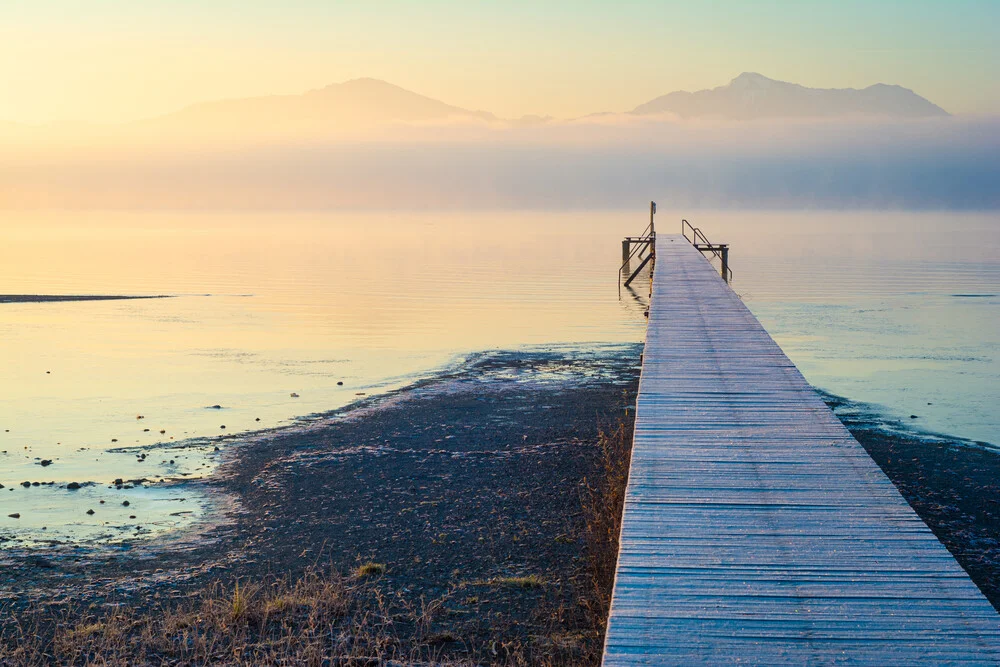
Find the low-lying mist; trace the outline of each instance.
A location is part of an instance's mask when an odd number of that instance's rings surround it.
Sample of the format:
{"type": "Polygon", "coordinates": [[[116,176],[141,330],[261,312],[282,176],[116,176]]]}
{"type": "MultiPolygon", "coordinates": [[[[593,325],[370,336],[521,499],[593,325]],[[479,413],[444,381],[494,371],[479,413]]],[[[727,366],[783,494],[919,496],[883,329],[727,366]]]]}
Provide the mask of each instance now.
{"type": "Polygon", "coordinates": [[[0,131],[0,208],[20,208],[617,208],[653,198],[681,207],[804,208],[1000,209],[1000,117],[952,117],[916,120],[860,119],[786,122],[776,121],[727,122],[685,121],[674,118],[609,114],[562,122],[534,119],[518,122],[462,121],[357,128],[333,127],[326,131],[282,131],[280,118],[264,126],[235,127],[224,133],[173,126],[139,125],[116,127],[6,128],[0,131]]]}

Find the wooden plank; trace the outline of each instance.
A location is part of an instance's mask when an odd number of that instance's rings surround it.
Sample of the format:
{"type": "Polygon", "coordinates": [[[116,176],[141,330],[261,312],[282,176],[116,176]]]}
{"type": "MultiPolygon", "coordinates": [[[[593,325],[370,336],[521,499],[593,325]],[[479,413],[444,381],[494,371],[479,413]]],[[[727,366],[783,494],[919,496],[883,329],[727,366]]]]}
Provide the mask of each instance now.
{"type": "Polygon", "coordinates": [[[681,236],[660,236],[637,407],[635,437],[623,521],[620,552],[604,654],[604,665],[733,664],[1000,664],[1000,617],[960,566],[924,524],[711,265],[681,236]]]}

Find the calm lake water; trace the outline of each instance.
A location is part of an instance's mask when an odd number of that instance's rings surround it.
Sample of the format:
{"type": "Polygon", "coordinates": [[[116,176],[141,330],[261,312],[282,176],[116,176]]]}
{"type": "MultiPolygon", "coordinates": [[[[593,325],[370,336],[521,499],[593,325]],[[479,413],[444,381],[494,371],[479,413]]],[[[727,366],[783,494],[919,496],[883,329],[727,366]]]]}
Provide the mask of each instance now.
{"type": "MultiPolygon", "coordinates": [[[[618,295],[616,282],[621,236],[640,232],[647,222],[642,210],[588,213],[9,213],[0,220],[0,294],[155,294],[167,299],[0,304],[0,484],[0,544],[73,539],[109,539],[170,529],[200,518],[208,506],[184,481],[209,473],[231,441],[217,438],[287,424],[301,416],[333,409],[434,373],[475,351],[533,346],[631,343],[643,340],[646,287],[618,295]],[[157,480],[144,488],[107,488],[118,477],[157,480]],[[53,486],[21,487],[22,481],[55,482],[53,486]],[[59,488],[72,480],[86,485],[75,491],[59,488]]],[[[950,213],[671,212],[662,211],[656,218],[660,233],[675,233],[683,214],[714,241],[730,242],[736,290],[814,386],[872,404],[928,430],[1000,444],[1000,216],[950,213]]]]}

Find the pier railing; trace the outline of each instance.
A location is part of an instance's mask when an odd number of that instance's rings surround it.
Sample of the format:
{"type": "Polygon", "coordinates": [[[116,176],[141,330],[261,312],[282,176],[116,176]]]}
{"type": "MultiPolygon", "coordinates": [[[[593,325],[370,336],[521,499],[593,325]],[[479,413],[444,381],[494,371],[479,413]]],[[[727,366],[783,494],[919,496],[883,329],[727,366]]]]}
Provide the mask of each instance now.
{"type": "Polygon", "coordinates": [[[683,237],[704,254],[706,252],[711,252],[713,256],[719,259],[721,264],[721,275],[726,282],[731,284],[733,275],[728,260],[728,244],[712,244],[700,229],[694,226],[684,218],[681,222],[681,230],[683,237]],[[690,231],[691,237],[687,236],[690,231]]]}
{"type": "Polygon", "coordinates": [[[629,274],[624,283],[625,287],[629,286],[648,263],[655,259],[655,236],[654,217],[656,209],[655,202],[650,202],[650,222],[639,236],[627,236],[622,242],[622,263],[619,270],[619,297],[621,286],[621,275],[629,274]],[[638,267],[633,272],[631,268],[631,261],[637,257],[642,260],[638,267]]]}

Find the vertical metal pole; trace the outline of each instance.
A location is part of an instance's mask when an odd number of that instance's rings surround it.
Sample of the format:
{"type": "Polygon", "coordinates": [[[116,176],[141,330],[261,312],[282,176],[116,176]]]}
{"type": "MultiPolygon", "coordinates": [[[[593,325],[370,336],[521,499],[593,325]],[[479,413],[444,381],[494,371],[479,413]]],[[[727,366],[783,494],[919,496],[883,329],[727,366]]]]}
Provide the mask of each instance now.
{"type": "Polygon", "coordinates": [[[622,272],[626,274],[630,273],[630,268],[629,264],[630,258],[630,241],[626,239],[622,241],[622,272]]]}
{"type": "Polygon", "coordinates": [[[651,201],[650,204],[650,234],[654,233],[654,216],[656,208],[655,202],[651,201]]]}
{"type": "Polygon", "coordinates": [[[724,280],[728,285],[729,279],[728,257],[729,249],[728,244],[721,247],[721,272],[724,280]]]}

